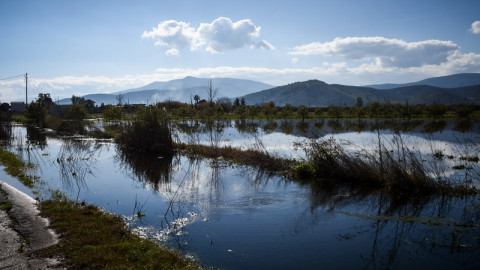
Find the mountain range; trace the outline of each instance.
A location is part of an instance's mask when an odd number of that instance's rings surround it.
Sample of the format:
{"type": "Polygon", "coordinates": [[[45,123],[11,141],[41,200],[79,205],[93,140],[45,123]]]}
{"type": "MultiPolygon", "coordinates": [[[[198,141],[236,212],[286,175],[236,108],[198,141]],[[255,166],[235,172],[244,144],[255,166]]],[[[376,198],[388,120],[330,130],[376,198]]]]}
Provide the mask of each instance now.
{"type": "Polygon", "coordinates": [[[462,74],[457,74],[445,76],[429,78],[420,81],[401,84],[390,84],[392,83],[382,84],[369,85],[365,86],[377,89],[392,89],[402,87],[418,85],[426,85],[433,86],[441,88],[453,88],[471,86],[476,85],[480,85],[480,73],[460,73],[462,74]]]}
{"type": "MultiPolygon", "coordinates": [[[[190,102],[194,95],[199,95],[201,99],[206,99],[210,80],[212,81],[213,88],[218,90],[217,98],[222,97],[233,98],[244,97],[247,104],[260,104],[272,101],[281,106],[288,103],[294,106],[306,105],[311,106],[327,106],[331,105],[348,106],[353,106],[359,96],[364,102],[375,101],[408,104],[431,104],[435,103],[448,105],[453,104],[480,104],[480,73],[465,73],[441,77],[429,78],[421,81],[403,84],[384,84],[365,86],[352,86],[337,84],[330,84],[317,80],[298,82],[276,87],[257,81],[228,78],[216,78],[212,79],[191,77],[163,82],[154,82],[142,87],[120,91],[108,94],[94,94],[83,97],[95,101],[97,105],[103,104],[118,104],[117,96],[122,95],[124,103],[137,104],[150,104],[161,101],[170,100],[185,102],[190,102]]],[[[71,99],[62,99],[59,104],[71,104],[71,99]]]]}
{"type": "Polygon", "coordinates": [[[404,104],[408,101],[408,104],[444,104],[448,105],[457,104],[480,104],[480,85],[454,88],[442,88],[426,85],[415,85],[384,90],[376,89],[369,87],[364,87],[330,84],[317,80],[311,80],[303,82],[298,82],[261,91],[244,96],[245,100],[247,104],[261,104],[266,102],[273,101],[277,105],[283,106],[287,103],[294,106],[307,105],[309,106],[322,107],[333,105],[342,106],[354,106],[359,96],[365,102],[369,102],[377,101],[381,103],[387,102],[404,104]]]}
{"type": "MultiPolygon", "coordinates": [[[[86,99],[90,99],[96,102],[97,105],[103,104],[118,104],[117,99],[118,95],[123,95],[123,102],[133,104],[150,104],[167,100],[174,100],[184,102],[189,102],[196,94],[202,99],[206,99],[210,80],[212,81],[212,88],[217,90],[217,98],[224,97],[233,98],[266,89],[272,88],[274,86],[260,82],[251,80],[227,78],[215,78],[211,79],[205,78],[198,78],[189,76],[182,79],[178,79],[165,82],[156,82],[137,88],[120,91],[108,94],[91,94],[83,96],[86,99]]],[[[59,104],[71,104],[71,99],[67,98],[59,101],[59,104]]]]}

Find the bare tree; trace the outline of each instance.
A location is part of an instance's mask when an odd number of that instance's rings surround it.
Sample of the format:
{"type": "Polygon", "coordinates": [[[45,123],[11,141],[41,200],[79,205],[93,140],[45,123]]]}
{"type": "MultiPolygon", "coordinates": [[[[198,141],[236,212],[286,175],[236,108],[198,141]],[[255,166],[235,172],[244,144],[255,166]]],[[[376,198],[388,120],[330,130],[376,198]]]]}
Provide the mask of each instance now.
{"type": "Polygon", "coordinates": [[[212,79],[210,79],[209,82],[209,87],[207,91],[207,95],[208,101],[211,106],[214,104],[214,100],[218,93],[219,89],[220,88],[214,88],[213,85],[212,79]]]}
{"type": "Polygon", "coordinates": [[[118,105],[119,105],[121,106],[123,102],[124,96],[124,94],[118,94],[116,97],[116,99],[118,103],[118,105]]]}

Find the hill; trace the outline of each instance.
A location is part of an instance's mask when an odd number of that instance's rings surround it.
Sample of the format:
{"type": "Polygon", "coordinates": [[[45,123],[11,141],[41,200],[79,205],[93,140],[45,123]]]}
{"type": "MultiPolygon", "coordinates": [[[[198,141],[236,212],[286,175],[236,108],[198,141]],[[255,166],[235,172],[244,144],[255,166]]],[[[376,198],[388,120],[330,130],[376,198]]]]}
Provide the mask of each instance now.
{"type": "Polygon", "coordinates": [[[303,82],[298,82],[261,91],[244,96],[245,100],[247,104],[260,104],[271,101],[278,105],[282,106],[288,103],[294,106],[306,105],[309,106],[319,106],[323,107],[332,105],[343,106],[354,106],[358,97],[362,98],[364,102],[373,101],[397,103],[403,104],[407,101],[411,104],[460,104],[464,103],[475,104],[480,104],[480,85],[455,88],[442,88],[424,85],[419,85],[409,86],[385,90],[381,90],[368,87],[362,87],[341,85],[335,84],[330,85],[318,80],[311,80],[303,82]]]}
{"type": "Polygon", "coordinates": [[[409,86],[420,85],[424,85],[433,86],[441,88],[454,88],[471,86],[480,85],[480,73],[463,73],[461,74],[457,74],[446,76],[428,78],[420,81],[402,84],[389,84],[391,83],[383,84],[368,85],[364,87],[369,87],[377,89],[391,89],[409,86]]]}

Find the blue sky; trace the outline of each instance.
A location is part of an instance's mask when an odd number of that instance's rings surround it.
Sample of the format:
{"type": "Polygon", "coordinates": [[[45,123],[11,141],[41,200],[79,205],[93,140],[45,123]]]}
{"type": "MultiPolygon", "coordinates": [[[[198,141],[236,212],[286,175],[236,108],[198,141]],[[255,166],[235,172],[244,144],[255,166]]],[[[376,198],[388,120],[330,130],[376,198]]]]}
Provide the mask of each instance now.
{"type": "MultiPolygon", "coordinates": [[[[91,93],[104,93],[142,86],[154,81],[164,81],[188,76],[207,77],[228,77],[252,79],[276,85],[311,79],[317,79],[332,83],[359,85],[388,82],[398,83],[463,72],[480,72],[480,1],[317,1],[65,1],[45,1],[0,0],[0,79],[29,72],[30,95],[34,97],[41,92],[50,92],[54,98],[60,98],[91,93]]],[[[0,101],[23,100],[24,79],[20,78],[0,81],[0,101]]]]}

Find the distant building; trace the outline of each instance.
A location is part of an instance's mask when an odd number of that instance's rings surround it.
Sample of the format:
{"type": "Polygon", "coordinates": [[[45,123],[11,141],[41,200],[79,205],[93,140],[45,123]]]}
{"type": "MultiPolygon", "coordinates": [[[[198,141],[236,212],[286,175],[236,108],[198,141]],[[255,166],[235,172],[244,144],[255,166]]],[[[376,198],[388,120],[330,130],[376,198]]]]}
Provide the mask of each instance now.
{"type": "Polygon", "coordinates": [[[25,107],[25,103],[23,102],[11,102],[11,111],[14,112],[25,112],[26,108],[25,107]]]}

